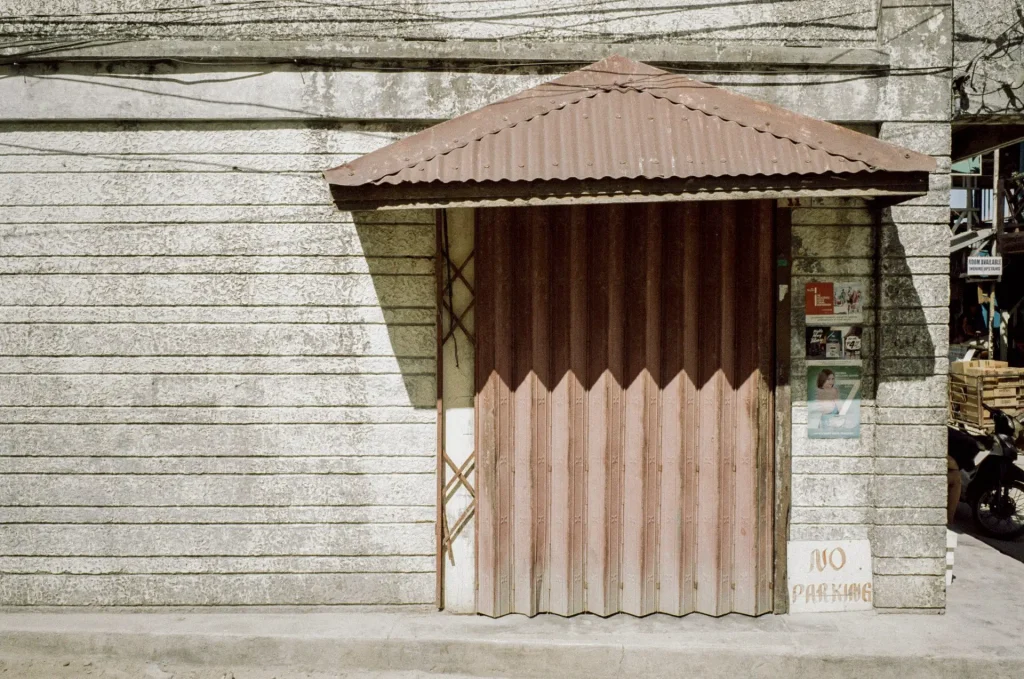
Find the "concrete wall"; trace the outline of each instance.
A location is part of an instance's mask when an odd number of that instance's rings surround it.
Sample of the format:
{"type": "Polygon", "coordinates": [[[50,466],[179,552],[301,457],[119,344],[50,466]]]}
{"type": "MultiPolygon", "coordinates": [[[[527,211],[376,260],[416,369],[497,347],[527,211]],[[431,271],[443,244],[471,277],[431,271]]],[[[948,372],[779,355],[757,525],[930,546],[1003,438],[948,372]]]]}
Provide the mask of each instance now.
{"type": "Polygon", "coordinates": [[[1018,117],[1024,113],[1024,4],[1019,0],[961,0],[955,7],[955,45],[953,74],[956,96],[953,102],[954,116],[1005,116],[1018,117]]]}
{"type": "Polygon", "coordinates": [[[572,0],[490,0],[458,4],[443,0],[416,2],[405,0],[358,4],[281,0],[277,2],[218,0],[171,4],[163,0],[49,0],[6,0],[0,12],[0,37],[45,37],[65,39],[103,33],[105,38],[146,37],[221,38],[231,40],[259,38],[286,39],[382,37],[443,39],[600,40],[639,37],[643,40],[755,40],[781,44],[832,42],[853,43],[874,41],[878,0],[768,0],[756,2],[708,2],[704,0],[617,0],[589,3],[572,0]]]}
{"type": "MultiPolygon", "coordinates": [[[[876,510],[872,537],[875,577],[875,606],[884,609],[934,609],[945,605],[945,588],[939,558],[945,554],[945,471],[949,280],[948,257],[950,129],[948,119],[949,80],[931,101],[908,96],[899,104],[900,113],[881,123],[880,138],[936,157],[938,171],[931,176],[929,194],[882,211],[880,216],[878,293],[878,319],[875,468],[871,493],[876,510]]],[[[880,42],[889,48],[895,64],[943,73],[952,59],[952,8],[949,2],[892,3],[893,8],[883,12],[880,42]]]]}
{"type": "MultiPolygon", "coordinates": [[[[872,209],[858,201],[807,201],[793,211],[794,268],[793,357],[804,357],[803,284],[817,278],[857,278],[870,288],[865,336],[863,427],[860,441],[806,439],[806,365],[794,360],[793,495],[791,539],[871,539],[877,609],[940,609],[944,606],[946,403],[949,280],[948,251],[950,127],[941,103],[917,107],[926,100],[908,96],[898,105],[899,114],[881,124],[878,137],[935,157],[939,170],[931,176],[929,195],[887,209],[872,209]]],[[[949,9],[922,4],[883,15],[883,31],[895,60],[924,67],[941,65],[948,56],[949,9]],[[920,52],[914,45],[933,44],[933,52],[920,52]]]]}
{"type": "Polygon", "coordinates": [[[334,210],[319,171],[386,143],[405,130],[353,125],[183,123],[165,124],[80,123],[0,126],[0,536],[0,605],[138,605],[424,603],[433,601],[435,468],[433,214],[395,213],[363,218],[334,210]]]}
{"type": "MultiPolygon", "coordinates": [[[[534,69],[394,70],[369,62],[353,69],[275,64],[43,64],[7,67],[0,82],[0,561],[0,604],[168,604],[425,603],[433,601],[434,438],[433,221],[428,213],[336,214],[318,172],[432,121],[451,117],[550,78],[534,69]]],[[[870,397],[860,442],[808,442],[803,435],[800,393],[794,408],[793,539],[868,535],[875,545],[876,605],[887,609],[942,607],[942,459],[948,198],[950,17],[949,0],[728,3],[614,3],[582,11],[575,3],[516,2],[408,8],[434,17],[399,15],[395,4],[386,24],[355,22],[358,10],[280,2],[275,9],[211,2],[203,22],[190,22],[150,1],[29,3],[10,0],[0,12],[0,36],[62,40],[78,36],[244,38],[385,35],[594,40],[626,35],[643,40],[788,42],[878,47],[891,54],[893,72],[696,72],[692,75],[816,117],[879,124],[881,136],[940,158],[930,196],[874,216],[856,202],[813,203],[795,210],[795,287],[814,276],[857,276],[873,282],[870,397]]],[[[795,358],[803,354],[802,316],[794,319],[795,358]]]]}

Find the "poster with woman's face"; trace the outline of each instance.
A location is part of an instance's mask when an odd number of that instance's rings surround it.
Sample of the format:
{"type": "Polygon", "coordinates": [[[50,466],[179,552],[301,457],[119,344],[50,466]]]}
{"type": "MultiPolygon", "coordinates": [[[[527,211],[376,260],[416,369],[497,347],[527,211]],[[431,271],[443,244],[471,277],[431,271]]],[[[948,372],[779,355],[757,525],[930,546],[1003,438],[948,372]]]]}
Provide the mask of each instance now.
{"type": "Polygon", "coordinates": [[[808,439],[859,438],[860,434],[861,365],[839,365],[829,362],[808,362],[807,371],[808,439]]]}

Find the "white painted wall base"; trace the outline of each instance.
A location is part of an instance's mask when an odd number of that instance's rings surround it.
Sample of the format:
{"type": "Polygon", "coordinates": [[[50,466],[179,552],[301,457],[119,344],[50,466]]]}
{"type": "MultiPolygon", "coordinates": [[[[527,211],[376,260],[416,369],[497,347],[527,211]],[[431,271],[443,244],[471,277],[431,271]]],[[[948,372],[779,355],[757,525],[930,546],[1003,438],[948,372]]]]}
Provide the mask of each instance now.
{"type": "MultiPolygon", "coordinates": [[[[445,445],[448,457],[460,467],[474,451],[475,354],[473,345],[461,330],[456,330],[458,362],[456,359],[456,343],[450,340],[445,344],[443,362],[445,435],[445,445]]],[[[447,612],[473,614],[476,610],[475,519],[471,519],[452,544],[453,564],[446,554],[444,580],[444,607],[447,612]]],[[[472,210],[448,210],[448,243],[452,260],[460,265],[474,249],[474,215],[472,210]]],[[[461,486],[446,506],[448,525],[453,526],[472,501],[472,495],[461,486]]],[[[472,294],[461,281],[456,280],[453,289],[453,306],[459,314],[472,302],[472,294]]],[[[470,284],[474,284],[474,267],[472,261],[462,272],[470,284]]],[[[462,321],[471,333],[474,329],[474,315],[472,309],[462,321]]],[[[470,473],[469,482],[475,485],[476,474],[470,473]]]]}

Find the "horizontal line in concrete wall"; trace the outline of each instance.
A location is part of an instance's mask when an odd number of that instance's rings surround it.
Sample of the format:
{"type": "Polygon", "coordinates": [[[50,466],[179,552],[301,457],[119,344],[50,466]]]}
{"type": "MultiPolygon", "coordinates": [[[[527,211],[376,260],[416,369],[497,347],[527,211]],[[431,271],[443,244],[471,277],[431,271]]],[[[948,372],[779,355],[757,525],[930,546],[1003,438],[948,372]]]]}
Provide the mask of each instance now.
{"type": "MultiPolygon", "coordinates": [[[[104,458],[114,460],[129,460],[136,459],[164,461],[168,459],[164,454],[141,454],[106,456],[102,455],[60,455],[42,454],[10,455],[0,454],[0,460],[8,458],[29,459],[48,459],[71,460],[77,459],[90,460],[97,458],[104,458]]],[[[369,461],[376,459],[389,459],[407,457],[403,455],[359,455],[326,453],[318,455],[291,455],[285,458],[289,461],[328,459],[355,459],[369,461]]],[[[174,456],[174,460],[252,460],[265,461],[269,457],[265,455],[204,455],[180,455],[174,456]]],[[[876,459],[895,459],[904,460],[908,458],[892,457],[894,458],[873,458],[876,459]]],[[[823,456],[815,459],[831,459],[823,456]]]]}
{"type": "Polygon", "coordinates": [[[103,525],[107,524],[128,525],[159,525],[193,523],[209,525],[317,524],[321,523],[342,524],[396,524],[433,523],[436,518],[436,504],[412,504],[408,505],[337,506],[235,507],[214,506],[106,507],[75,506],[71,507],[37,506],[0,507],[0,524],[34,524],[103,525]]]}
{"type": "MultiPolygon", "coordinates": [[[[306,276],[312,278],[319,277],[364,279],[368,277],[373,279],[386,278],[406,278],[410,277],[427,278],[433,278],[433,273],[373,273],[361,271],[354,271],[341,273],[327,272],[299,272],[293,271],[279,272],[275,271],[250,273],[229,271],[202,275],[212,276],[235,277],[245,276],[249,277],[268,276],[306,276]]],[[[75,278],[88,275],[97,276],[123,277],[128,276],[136,277],[143,276],[184,277],[194,275],[201,275],[195,272],[126,273],[122,272],[85,274],[81,273],[21,272],[15,273],[8,272],[0,274],[4,277],[35,277],[56,275],[71,278],[75,278]]],[[[365,304],[355,304],[352,306],[368,306],[365,304]]],[[[336,304],[333,306],[345,306],[336,304]]],[[[303,306],[299,304],[292,306],[303,306]]]]}
{"type": "MultiPolygon", "coordinates": [[[[83,472],[57,471],[53,472],[43,471],[2,471],[0,476],[58,476],[66,478],[77,477],[147,477],[151,476],[172,477],[218,477],[233,478],[256,477],[319,477],[323,476],[386,477],[434,476],[436,471],[403,471],[369,472],[328,471],[320,472],[311,471],[293,472],[282,471],[266,472],[149,472],[83,472]]],[[[921,472],[913,475],[922,476],[921,472]]],[[[807,476],[813,474],[801,474],[807,476]]]]}
{"type": "MultiPolygon", "coordinates": [[[[0,455],[0,460],[12,459],[25,460],[93,460],[100,458],[108,460],[156,460],[167,461],[168,457],[158,454],[151,455],[0,455]]],[[[290,461],[313,460],[360,460],[365,461],[402,459],[410,456],[400,455],[338,455],[331,453],[326,453],[322,455],[291,455],[284,459],[290,461]]],[[[242,461],[249,460],[265,462],[268,456],[262,455],[177,455],[172,459],[176,462],[183,460],[237,460],[242,461]]],[[[906,460],[906,458],[873,458],[880,460],[906,460]]],[[[827,460],[832,458],[818,457],[817,460],[827,460]]],[[[269,456],[275,460],[282,459],[269,456]]],[[[28,473],[40,473],[38,472],[24,472],[28,473]]]]}
{"type": "MultiPolygon", "coordinates": [[[[17,521],[7,522],[3,525],[33,525],[90,529],[98,529],[108,525],[131,526],[139,529],[173,527],[181,525],[244,527],[315,526],[324,523],[339,525],[361,527],[371,529],[379,526],[392,525],[419,527],[432,524],[433,520],[379,521],[264,521],[260,522],[214,521],[209,522],[195,521],[107,521],[85,522],[66,521],[58,522],[41,521],[27,522],[17,521]]],[[[152,507],[141,505],[113,505],[97,506],[85,505],[75,506],[41,504],[37,505],[0,505],[6,509],[45,509],[62,508],[78,510],[91,509],[182,509],[197,510],[202,506],[186,505],[167,505],[152,507]]],[[[219,509],[291,509],[292,505],[270,505],[248,506],[225,505],[215,507],[219,509]]],[[[384,505],[385,508],[398,509],[424,508],[434,510],[434,505],[384,505]]],[[[362,505],[332,505],[324,508],[341,509],[357,508],[362,505]]],[[[288,556],[288,554],[272,554],[234,555],[228,554],[223,556],[288,556]]],[[[360,554],[346,555],[325,554],[320,556],[360,556],[360,554]]],[[[105,556],[82,554],[69,556],[105,556]]],[[[0,558],[15,555],[4,553],[0,558]]],[[[180,556],[175,554],[153,556],[180,556]]],[[[192,556],[208,556],[204,554],[192,556]]]]}
{"type": "MultiPolygon", "coordinates": [[[[232,554],[205,553],[200,555],[186,555],[195,558],[292,558],[296,559],[311,558],[352,558],[378,555],[332,553],[328,554],[304,553],[275,553],[242,555],[232,554]]],[[[67,558],[181,558],[184,556],[173,553],[159,554],[127,554],[111,556],[107,555],[77,554],[68,556],[67,558]]],[[[405,553],[396,552],[379,555],[390,557],[413,557],[436,556],[432,553],[423,553],[411,552],[405,553]]],[[[54,558],[49,555],[6,553],[4,558],[54,558]]],[[[240,573],[237,575],[264,575],[261,573],[240,573]]]]}
{"type": "Polygon", "coordinates": [[[124,409],[129,410],[138,409],[142,410],[151,409],[205,409],[216,410],[221,409],[244,410],[278,409],[283,408],[302,410],[303,409],[349,409],[394,408],[412,408],[416,406],[401,404],[363,404],[359,403],[351,404],[337,403],[333,404],[257,404],[235,405],[209,404],[160,404],[138,405],[131,404],[117,405],[98,404],[94,405],[68,404],[48,404],[2,405],[0,408],[7,409],[37,408],[72,409],[124,409]]]}
{"type": "MultiPolygon", "coordinates": [[[[150,308],[179,309],[203,309],[212,308],[241,309],[256,308],[261,309],[294,308],[312,309],[367,308],[366,305],[354,305],[350,307],[345,307],[334,304],[330,305],[324,304],[277,304],[198,304],[194,303],[185,305],[177,304],[159,304],[147,303],[138,305],[118,304],[71,304],[67,305],[55,304],[0,304],[0,308],[48,308],[53,309],[92,308],[114,308],[127,309],[150,308]]],[[[433,310],[434,307],[415,305],[400,306],[388,305],[381,308],[386,309],[397,309],[433,310]]],[[[105,274],[109,275],[125,275],[123,274],[105,274]]],[[[18,274],[22,275],[37,275],[35,274],[18,274]]]]}
{"type": "MultiPolygon", "coordinates": [[[[62,371],[58,372],[36,371],[13,371],[0,369],[0,374],[5,375],[35,376],[82,375],[106,376],[129,375],[157,375],[172,376],[203,375],[230,376],[271,376],[288,375],[314,377],[339,375],[370,376],[401,375],[407,377],[432,377],[436,376],[436,371],[420,372],[411,372],[397,369],[393,371],[364,371],[343,373],[337,372],[311,372],[295,371],[281,372],[259,371],[232,371],[228,372],[210,371],[195,371],[183,372],[146,370],[142,371],[62,371]]],[[[899,376],[894,373],[889,376],[899,376]]]]}
{"type": "Polygon", "coordinates": [[[194,271],[180,272],[64,272],[42,271],[38,272],[0,272],[0,276],[5,277],[34,276],[54,276],[77,277],[91,276],[95,277],[104,276],[124,276],[129,275],[135,277],[152,276],[156,277],[171,276],[177,277],[198,275],[213,276],[317,276],[328,276],[333,278],[353,276],[363,277],[368,275],[374,278],[433,278],[433,274],[421,273],[391,273],[355,272],[314,272],[292,271],[259,271],[249,272],[245,271],[211,272],[194,271]]]}
{"type": "MultiPolygon", "coordinates": [[[[433,260],[429,258],[405,259],[392,258],[388,263],[402,262],[402,266],[383,266],[378,263],[370,267],[354,266],[335,266],[333,262],[325,262],[325,266],[305,266],[294,263],[274,263],[263,269],[227,266],[219,268],[206,262],[191,266],[187,263],[180,268],[153,266],[148,267],[125,265],[121,263],[107,263],[90,271],[88,266],[64,266],[65,262],[50,262],[37,266],[22,266],[20,262],[0,262],[1,276],[109,276],[120,275],[145,276],[231,275],[248,276],[271,275],[321,275],[340,276],[359,275],[386,276],[395,278],[428,276],[433,277],[433,260]]],[[[332,258],[322,257],[324,261],[332,258]]]]}
{"type": "MultiPolygon", "coordinates": [[[[791,522],[791,525],[796,525],[804,527],[846,527],[861,526],[869,529],[881,526],[889,527],[892,524],[876,524],[870,521],[855,523],[836,523],[838,522],[815,523],[791,522]]],[[[898,525],[899,527],[908,526],[926,526],[945,525],[944,518],[941,524],[937,524],[933,522],[911,522],[901,521],[898,525]]],[[[878,558],[886,558],[884,557],[875,557],[878,558]]]]}
{"type": "Polygon", "coordinates": [[[107,556],[75,557],[23,557],[17,560],[0,556],[0,570],[22,572],[29,570],[55,573],[66,572],[101,573],[107,568],[116,567],[136,570],[141,573],[157,570],[173,573],[187,571],[202,572],[231,572],[250,573],[288,571],[293,568],[299,567],[312,572],[373,572],[396,571],[419,572],[425,570],[434,571],[434,553],[419,556],[403,557],[368,555],[345,557],[304,557],[298,560],[274,557],[253,557],[239,556],[223,558],[195,556],[165,557],[129,557],[107,556]]]}
{"type": "MultiPolygon", "coordinates": [[[[413,454],[407,453],[390,454],[336,453],[304,454],[281,456],[270,454],[185,454],[169,456],[159,451],[152,452],[148,451],[144,454],[78,454],[78,450],[71,454],[67,454],[63,451],[59,454],[44,453],[12,454],[0,448],[0,462],[9,463],[16,461],[20,464],[33,464],[29,461],[59,461],[63,464],[94,464],[100,461],[115,464],[140,460],[157,462],[164,465],[175,465],[200,462],[202,463],[219,461],[240,464],[256,462],[267,465],[282,464],[293,464],[298,465],[304,462],[322,462],[328,460],[369,466],[372,473],[381,473],[370,466],[384,461],[406,461],[412,464],[421,464],[420,457],[432,456],[434,452],[413,454]]],[[[25,473],[42,473],[29,470],[25,473]]],[[[113,473],[122,473],[119,469],[113,473]]]]}
{"type": "MultiPolygon", "coordinates": [[[[242,157],[246,156],[255,158],[280,156],[287,157],[298,157],[321,158],[325,156],[354,158],[374,151],[381,147],[359,149],[342,152],[321,153],[297,150],[293,151],[208,151],[196,150],[185,153],[178,152],[114,151],[80,151],[50,148],[31,149],[35,152],[26,152],[30,147],[0,141],[0,149],[6,148],[15,149],[15,152],[0,152],[0,157],[24,157],[28,158],[53,157],[117,159],[124,158],[128,159],[141,158],[172,159],[211,156],[233,156],[242,157]]],[[[401,138],[397,136],[387,141],[395,141],[401,138]]]]}
{"type": "Polygon", "coordinates": [[[211,424],[268,426],[273,425],[375,425],[387,423],[404,425],[433,424],[436,420],[436,408],[364,408],[360,409],[336,408],[275,409],[203,408],[184,407],[180,408],[119,409],[62,407],[55,409],[27,407],[10,410],[0,405],[0,424],[9,425],[17,424],[100,425],[115,424],[138,425],[207,425],[211,424]]]}
{"type": "MultiPolygon", "coordinates": [[[[165,472],[128,472],[34,471],[1,471],[0,477],[9,476],[58,476],[66,478],[73,477],[141,477],[145,476],[180,477],[305,477],[332,476],[383,477],[434,476],[436,471],[421,471],[354,472],[340,471],[316,472],[312,471],[292,472],[281,471],[267,472],[165,472]]],[[[801,474],[807,476],[813,474],[801,474]]]]}
{"type": "Polygon", "coordinates": [[[149,304],[0,304],[4,308],[49,309],[141,309],[149,308],[162,309],[310,309],[366,309],[379,308],[386,312],[405,309],[414,310],[434,310],[434,306],[425,306],[412,304],[402,305],[390,304],[378,307],[370,306],[363,304],[355,304],[348,306],[333,304],[154,304],[149,304]]]}
{"type": "MultiPolygon", "coordinates": [[[[183,568],[176,570],[154,568],[147,570],[131,570],[125,567],[115,565],[106,570],[98,564],[90,569],[58,566],[50,569],[33,569],[29,566],[20,568],[0,569],[0,574],[7,575],[65,576],[158,575],[174,576],[181,575],[211,575],[216,576],[235,575],[321,575],[344,574],[409,574],[436,573],[431,555],[429,562],[417,567],[351,568],[336,570],[326,568],[314,570],[301,563],[309,558],[304,558],[293,570],[280,567],[249,571],[240,569],[230,570],[218,570],[214,568],[183,568]]],[[[410,561],[428,560],[425,556],[391,557],[410,561]]],[[[75,557],[92,561],[107,557],[75,557]]],[[[339,557],[336,559],[355,559],[361,557],[339,557]]],[[[110,557],[118,560],[124,557],[110,557]]],[[[155,556],[154,560],[163,559],[155,556]]]]}
{"type": "MultiPolygon", "coordinates": [[[[0,129],[0,158],[49,159],[57,160],[142,161],[148,160],[189,162],[193,158],[218,158],[222,159],[241,158],[256,160],[263,158],[298,158],[314,160],[339,159],[343,162],[375,152],[382,146],[354,148],[344,151],[310,152],[297,148],[293,151],[247,151],[229,150],[209,151],[193,150],[187,152],[149,151],[77,151],[72,148],[63,148],[33,145],[3,141],[9,133],[0,129]]],[[[67,171],[62,167],[55,167],[49,172],[58,173],[67,171]]],[[[395,141],[401,137],[397,135],[383,142],[395,141]]],[[[230,163],[225,163],[226,167],[231,168],[230,163]]],[[[214,168],[222,164],[211,164],[214,168]]],[[[196,134],[202,130],[193,130],[196,134]]],[[[11,170],[15,175],[18,170],[11,170]]],[[[187,131],[179,128],[180,132],[187,131]]]]}
{"type": "Polygon", "coordinates": [[[321,525],[354,525],[361,526],[371,524],[375,526],[402,525],[414,525],[433,524],[434,520],[406,521],[341,521],[324,519],[324,520],[290,521],[268,521],[256,522],[234,521],[166,521],[154,522],[132,521],[63,521],[59,522],[49,521],[38,521],[6,520],[3,525],[36,526],[47,526],[51,527],[68,526],[287,526],[294,525],[298,526],[321,525]]]}
{"type": "Polygon", "coordinates": [[[372,325],[401,323],[406,324],[434,324],[437,315],[435,307],[351,306],[336,306],[324,308],[297,306],[220,307],[168,306],[161,307],[141,306],[85,306],[0,306],[0,318],[4,322],[87,323],[89,322],[200,323],[206,322],[248,324],[258,323],[277,324],[283,323],[340,324],[346,323],[372,325]]]}
{"type": "Polygon", "coordinates": [[[145,419],[129,420],[120,420],[115,422],[96,420],[14,420],[4,420],[0,414],[0,425],[6,426],[31,425],[75,426],[82,425],[160,425],[165,426],[189,424],[201,424],[205,426],[242,426],[309,425],[335,424],[352,425],[372,425],[376,426],[385,424],[406,425],[423,424],[425,420],[416,420],[385,422],[369,420],[346,420],[342,422],[318,420],[270,420],[255,422],[218,421],[152,420],[145,419]]]}
{"type": "MultiPolygon", "coordinates": [[[[83,208],[71,206],[25,206],[0,214],[0,223],[32,223],[41,228],[52,228],[54,224],[82,224],[120,222],[137,223],[152,223],[160,225],[188,224],[209,225],[241,222],[282,224],[339,225],[351,227],[356,220],[352,213],[340,211],[326,198],[323,204],[297,206],[257,204],[209,206],[149,206],[100,205],[83,208]]],[[[433,227],[434,222],[432,210],[396,210],[377,213],[359,213],[358,222],[367,226],[433,227]]]]}
{"type": "MultiPolygon", "coordinates": [[[[351,609],[361,610],[371,607],[375,609],[387,608],[421,610],[428,609],[433,611],[434,600],[431,596],[419,601],[404,603],[383,602],[329,603],[316,602],[302,603],[217,603],[207,604],[153,603],[127,604],[123,603],[111,604],[83,603],[16,603],[4,602],[0,603],[0,612],[25,609],[35,613],[44,613],[51,610],[56,611],[95,612],[99,610],[106,612],[122,610],[129,611],[141,611],[160,610],[193,612],[197,610],[211,611],[228,610],[273,609],[291,610],[297,607],[319,609],[334,609],[338,610],[351,609]]],[[[250,574],[238,573],[231,577],[254,576],[259,577],[265,574],[250,574]]],[[[877,610],[922,610],[918,609],[890,608],[882,609],[876,606],[877,610]]],[[[422,573],[406,573],[406,575],[433,575],[433,571],[422,573]]],[[[150,574],[132,574],[124,577],[145,577],[150,574]]],[[[52,574],[45,577],[70,577],[63,574],[52,574]]],[[[199,577],[204,574],[182,574],[191,577],[199,577]]],[[[116,577],[115,573],[104,577],[116,577]]],[[[81,577],[78,573],[72,577],[81,577]]],[[[41,577],[37,575],[29,577],[41,577]]]]}
{"type": "Polygon", "coordinates": [[[409,504],[389,505],[358,503],[348,503],[341,505],[313,505],[305,503],[298,505],[293,504],[283,505],[262,505],[219,503],[215,505],[192,504],[182,505],[148,505],[144,504],[130,505],[64,505],[52,503],[47,503],[43,505],[32,505],[4,504],[0,507],[35,509],[43,508],[48,509],[179,509],[183,507],[191,509],[333,509],[374,508],[417,507],[433,507],[434,505],[409,504]]]}
{"type": "Polygon", "coordinates": [[[7,354],[0,352],[0,356],[15,358],[19,357],[30,358],[129,358],[393,358],[428,359],[435,357],[432,355],[401,355],[397,357],[393,354],[273,354],[137,354],[89,354],[85,353],[63,354],[7,354]]]}
{"type": "MultiPolygon", "coordinates": [[[[292,219],[262,219],[250,217],[226,220],[222,219],[203,219],[170,221],[166,218],[158,219],[117,219],[89,220],[81,219],[81,214],[73,221],[64,220],[55,222],[47,222],[36,220],[20,220],[0,219],[0,226],[36,227],[49,229],[79,226],[91,226],[100,225],[129,227],[134,226],[197,226],[201,227],[234,226],[239,224],[276,226],[335,227],[352,227],[354,223],[350,212],[335,212],[336,220],[327,222],[323,219],[300,221],[292,219]]],[[[434,222],[398,220],[388,222],[366,223],[365,227],[428,228],[433,226],[434,222]]],[[[257,208],[265,208],[269,206],[253,204],[249,205],[225,207],[257,208]]],[[[47,206],[22,206],[40,210],[45,215],[47,206]]],[[[121,206],[121,210],[129,212],[133,206],[121,206]]],[[[163,206],[180,208],[193,206],[163,206]]],[[[107,208],[110,206],[91,206],[99,208],[107,208]]],[[[70,208],[77,206],[59,206],[70,208]]],[[[149,206],[155,208],[161,206],[149,206]]]]}
{"type": "MultiPolygon", "coordinates": [[[[297,569],[295,570],[266,570],[253,573],[234,571],[144,571],[137,572],[120,570],[103,572],[34,571],[24,570],[0,571],[0,575],[29,577],[34,576],[87,578],[103,578],[113,576],[163,576],[220,577],[229,576],[233,578],[244,577],[267,577],[283,575],[292,576],[310,575],[319,576],[342,575],[414,575],[435,574],[434,569],[411,570],[395,570],[391,569],[371,570],[315,571],[297,569]]],[[[238,604],[235,606],[288,606],[293,604],[238,604]]],[[[201,606],[189,606],[189,608],[213,608],[231,605],[223,604],[201,606]]],[[[420,604],[383,604],[373,603],[374,608],[384,605],[399,606],[412,606],[420,604]]],[[[352,606],[369,604],[326,604],[336,606],[352,606]]],[[[147,608],[160,605],[146,603],[138,606],[147,608]]],[[[39,608],[34,604],[22,604],[34,608],[39,608]]],[[[98,605],[89,605],[93,611],[98,605]]],[[[69,609],[78,605],[67,605],[69,609]]],[[[4,604],[1,608],[12,604],[4,604]]]]}
{"type": "MultiPolygon", "coordinates": [[[[434,569],[425,568],[418,570],[402,570],[388,569],[366,570],[325,571],[303,570],[266,570],[255,572],[223,571],[136,571],[114,570],[107,572],[76,572],[63,570],[39,571],[21,570],[0,570],[0,575],[11,576],[51,576],[85,578],[94,577],[99,578],[113,576],[215,576],[250,577],[284,575],[332,575],[336,574],[353,575],[376,575],[380,574],[399,575],[405,574],[414,575],[436,573],[434,569]]],[[[415,605],[413,604],[390,604],[394,605],[415,605]]],[[[255,604],[262,607],[267,604],[255,604]]],[[[372,604],[376,607],[383,604],[372,604]]],[[[144,604],[148,607],[152,604],[144,604]]]]}
{"type": "MultiPolygon", "coordinates": [[[[314,176],[322,173],[326,166],[322,168],[313,167],[298,169],[289,168],[285,169],[271,169],[251,168],[227,166],[219,168],[211,164],[204,167],[201,162],[195,162],[200,166],[178,169],[162,169],[150,168],[128,169],[118,168],[96,169],[66,169],[48,168],[36,170],[28,169],[16,170],[0,169],[0,176],[66,175],[85,176],[135,175],[142,174],[148,175],[211,174],[254,174],[280,176],[314,176]]],[[[41,154],[27,157],[34,158],[55,154],[41,154]]],[[[0,153],[0,157],[12,157],[6,156],[0,153]]]]}
{"type": "MultiPolygon", "coordinates": [[[[123,422],[103,423],[87,422],[83,423],[79,422],[67,423],[56,422],[22,423],[1,423],[5,426],[31,426],[36,427],[59,426],[74,426],[105,427],[150,425],[173,426],[220,427],[257,426],[261,427],[272,426],[314,425],[319,426],[337,426],[370,425],[375,427],[392,426],[406,426],[412,424],[428,424],[426,421],[399,422],[391,421],[380,422],[330,423],[315,422],[311,423],[305,422],[296,423],[290,422],[277,423],[255,422],[219,423],[182,421],[184,422],[151,422],[137,423],[123,422]]],[[[429,424],[433,424],[432,420],[429,424]]],[[[941,426],[945,426],[944,422],[941,426]]]]}
{"type": "MultiPolygon", "coordinates": [[[[176,321],[63,321],[56,320],[46,321],[6,321],[0,320],[0,325],[68,326],[91,325],[179,325],[183,326],[204,325],[256,326],[269,325],[306,325],[329,326],[350,326],[383,325],[390,327],[434,327],[434,323],[393,322],[381,321],[377,322],[349,321],[328,322],[320,321],[280,321],[276,322],[268,321],[248,322],[190,321],[186,322],[176,321]]],[[[368,356],[366,353],[358,356],[368,356]]]]}
{"type": "Polygon", "coordinates": [[[125,419],[113,421],[103,420],[35,420],[31,419],[21,420],[4,420],[0,411],[0,425],[8,426],[23,425],[45,425],[66,426],[89,425],[159,425],[166,426],[196,424],[207,426],[219,425],[228,426],[265,426],[288,425],[323,425],[327,424],[348,425],[371,425],[375,426],[389,424],[401,426],[423,424],[429,421],[425,419],[419,420],[414,419],[406,420],[380,421],[359,419],[343,420],[307,420],[303,419],[287,420],[261,420],[257,422],[244,422],[227,420],[223,421],[211,421],[188,419],[184,420],[138,419],[125,419]]]}
{"type": "MultiPolygon", "coordinates": [[[[946,471],[943,467],[942,471],[937,471],[931,474],[918,471],[906,473],[901,473],[887,472],[881,473],[874,471],[864,471],[860,472],[856,471],[832,472],[794,472],[793,477],[872,477],[883,476],[890,477],[897,476],[901,477],[908,476],[922,477],[939,476],[946,477],[946,471]]],[[[809,458],[814,460],[827,459],[817,456],[805,456],[805,459],[809,458]]],[[[921,458],[891,458],[904,460],[911,459],[923,459],[921,458]]]]}
{"type": "Polygon", "coordinates": [[[262,208],[266,207],[285,208],[322,208],[326,205],[331,205],[328,198],[326,203],[317,202],[301,203],[271,203],[259,202],[237,203],[200,203],[192,202],[170,203],[137,203],[119,202],[115,204],[105,203],[0,203],[0,207],[21,208],[107,208],[115,207],[123,209],[140,208],[180,208],[184,207],[193,208],[262,208]]]}
{"type": "MultiPolygon", "coordinates": [[[[855,504],[826,506],[820,505],[808,505],[793,503],[793,508],[806,509],[825,509],[829,508],[842,509],[889,510],[915,510],[946,509],[944,497],[942,503],[921,505],[892,507],[886,506],[875,506],[874,501],[866,500],[862,503],[855,504]]],[[[906,524],[902,521],[897,524],[866,522],[846,524],[840,523],[819,523],[811,524],[801,523],[797,525],[820,525],[824,526],[833,525],[861,525],[882,528],[898,528],[904,525],[922,525],[933,526],[938,524],[932,523],[906,524]]],[[[944,519],[941,524],[945,524],[944,519]]]]}
{"type": "Polygon", "coordinates": [[[174,255],[168,254],[120,254],[116,255],[94,254],[5,254],[4,258],[13,260],[80,259],[90,260],[95,259],[124,260],[146,259],[165,260],[190,259],[208,260],[264,260],[295,259],[352,260],[372,262],[378,260],[388,261],[397,260],[432,261],[432,257],[424,255],[368,255],[340,254],[336,255],[301,253],[292,255],[217,254],[174,255]]]}

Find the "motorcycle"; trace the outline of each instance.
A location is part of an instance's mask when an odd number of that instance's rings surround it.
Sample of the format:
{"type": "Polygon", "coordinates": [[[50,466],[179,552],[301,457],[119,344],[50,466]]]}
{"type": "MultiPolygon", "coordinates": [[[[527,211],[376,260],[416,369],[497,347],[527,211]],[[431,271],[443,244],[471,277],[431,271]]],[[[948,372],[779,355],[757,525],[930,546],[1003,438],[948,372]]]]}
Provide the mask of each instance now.
{"type": "Polygon", "coordinates": [[[998,408],[982,405],[992,416],[995,431],[990,434],[976,434],[950,425],[948,436],[949,455],[956,461],[961,470],[962,484],[960,501],[969,504],[978,529],[983,535],[1002,540],[1012,540],[1024,534],[1024,470],[1015,464],[1019,454],[1016,442],[1024,432],[1024,423],[998,408]]]}

